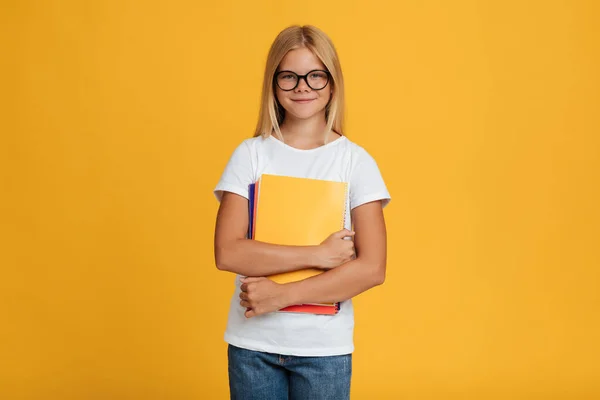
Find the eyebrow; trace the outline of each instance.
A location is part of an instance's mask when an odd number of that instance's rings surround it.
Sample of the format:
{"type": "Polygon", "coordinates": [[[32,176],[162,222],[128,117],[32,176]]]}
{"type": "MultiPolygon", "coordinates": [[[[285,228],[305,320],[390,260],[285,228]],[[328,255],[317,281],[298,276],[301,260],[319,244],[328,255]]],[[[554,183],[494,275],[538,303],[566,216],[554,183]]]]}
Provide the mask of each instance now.
{"type": "MultiPolygon", "coordinates": [[[[276,73],[285,71],[297,73],[295,74],[299,75],[304,75],[290,69],[286,69],[280,68],[282,69],[278,69],[275,71],[276,73]]],[[[313,68],[308,70],[306,73],[317,70],[322,71],[327,71],[327,70],[324,66],[323,68],[319,67],[317,68],[313,68]]]]}

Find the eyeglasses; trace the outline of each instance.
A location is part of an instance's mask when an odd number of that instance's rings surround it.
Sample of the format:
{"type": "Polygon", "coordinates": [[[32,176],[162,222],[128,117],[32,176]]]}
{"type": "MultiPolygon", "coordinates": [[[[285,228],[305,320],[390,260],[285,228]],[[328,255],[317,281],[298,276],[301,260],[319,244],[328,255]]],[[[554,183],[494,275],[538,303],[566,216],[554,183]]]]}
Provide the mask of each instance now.
{"type": "Polygon", "coordinates": [[[284,91],[289,91],[293,90],[298,86],[300,79],[304,79],[308,87],[313,90],[321,90],[326,87],[329,81],[330,73],[324,70],[313,70],[304,75],[299,75],[292,71],[289,71],[279,71],[275,76],[275,82],[280,89],[284,91]]]}

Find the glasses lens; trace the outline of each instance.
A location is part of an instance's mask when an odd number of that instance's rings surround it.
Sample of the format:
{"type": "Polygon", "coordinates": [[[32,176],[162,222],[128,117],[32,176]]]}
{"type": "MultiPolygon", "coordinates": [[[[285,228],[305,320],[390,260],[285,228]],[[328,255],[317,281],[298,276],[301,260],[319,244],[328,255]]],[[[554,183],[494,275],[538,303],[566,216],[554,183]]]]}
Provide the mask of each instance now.
{"type": "Polygon", "coordinates": [[[327,84],[328,80],[328,75],[323,71],[313,71],[307,76],[309,86],[313,89],[315,90],[319,90],[324,88],[327,84]]]}
{"type": "Polygon", "coordinates": [[[297,75],[291,72],[284,71],[284,72],[279,73],[277,76],[277,85],[283,90],[290,90],[294,88],[296,86],[298,79],[297,75]]]}

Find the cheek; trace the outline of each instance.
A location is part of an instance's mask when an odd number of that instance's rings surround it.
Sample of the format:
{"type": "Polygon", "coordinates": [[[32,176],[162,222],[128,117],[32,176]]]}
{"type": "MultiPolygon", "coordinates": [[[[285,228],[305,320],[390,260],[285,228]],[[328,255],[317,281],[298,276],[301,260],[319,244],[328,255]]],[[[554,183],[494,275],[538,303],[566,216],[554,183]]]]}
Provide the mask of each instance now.
{"type": "Polygon", "coordinates": [[[276,90],[275,91],[275,97],[279,103],[280,104],[283,106],[287,106],[291,101],[289,99],[288,93],[282,91],[278,89],[276,90]]]}
{"type": "Polygon", "coordinates": [[[328,91],[324,93],[322,93],[321,97],[325,103],[326,104],[327,104],[331,101],[332,97],[332,94],[330,90],[324,89],[328,91]]]}
{"type": "Polygon", "coordinates": [[[280,90],[276,89],[275,88],[274,95],[275,99],[280,103],[282,102],[282,96],[280,92],[281,92],[280,90]]]}

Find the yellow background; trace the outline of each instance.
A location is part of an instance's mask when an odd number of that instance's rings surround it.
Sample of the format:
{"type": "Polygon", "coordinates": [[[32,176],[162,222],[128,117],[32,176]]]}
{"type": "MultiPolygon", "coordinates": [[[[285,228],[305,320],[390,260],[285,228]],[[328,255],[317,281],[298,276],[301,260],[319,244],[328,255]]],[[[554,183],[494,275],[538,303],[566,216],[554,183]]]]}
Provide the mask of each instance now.
{"type": "Polygon", "coordinates": [[[352,399],[599,399],[600,163],[598,1],[232,1],[9,1],[0,2],[1,85],[0,390],[1,399],[219,399],[227,397],[226,346],[222,339],[233,279],[213,266],[212,239],[217,203],[211,192],[233,148],[254,131],[266,52],[278,31],[293,23],[317,25],[329,34],[338,48],[347,84],[348,136],[376,157],[394,200],[386,210],[389,233],[389,258],[386,284],[356,298],[356,345],[352,399]]]}

